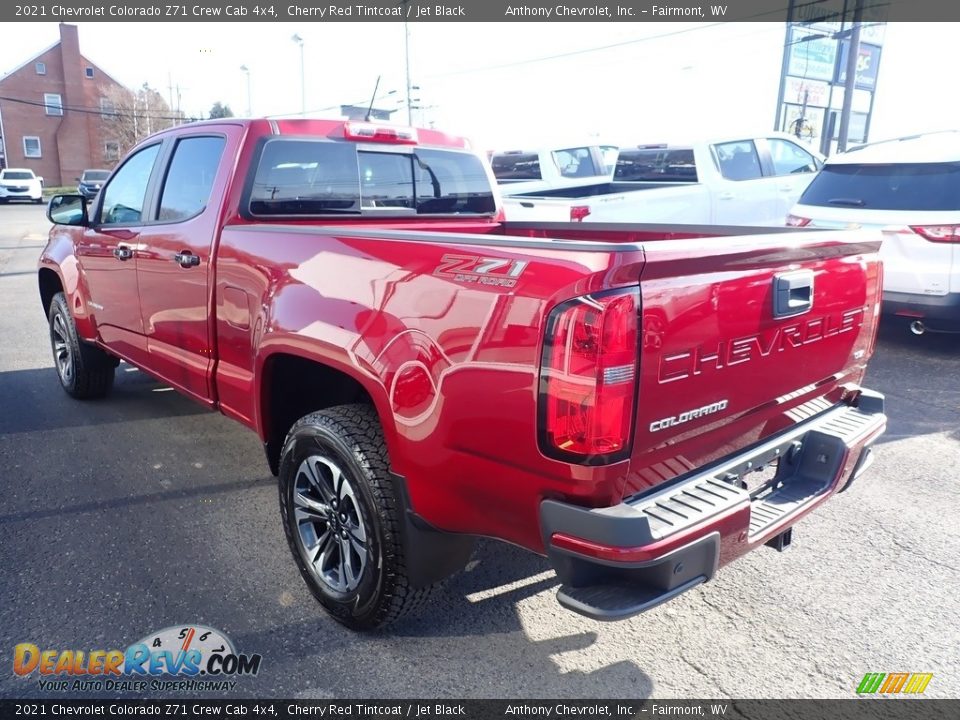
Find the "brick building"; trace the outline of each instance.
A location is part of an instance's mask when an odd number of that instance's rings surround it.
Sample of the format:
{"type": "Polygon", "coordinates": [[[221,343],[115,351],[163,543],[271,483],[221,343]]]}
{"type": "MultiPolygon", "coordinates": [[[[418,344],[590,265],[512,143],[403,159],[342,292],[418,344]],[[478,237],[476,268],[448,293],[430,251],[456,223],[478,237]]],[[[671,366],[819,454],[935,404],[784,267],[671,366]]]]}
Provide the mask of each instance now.
{"type": "Polygon", "coordinates": [[[112,168],[119,158],[120,147],[111,137],[99,111],[112,109],[106,95],[113,89],[124,87],[81,54],[77,26],[67,24],[59,24],[60,40],[27,61],[0,79],[0,167],[26,167],[43,177],[47,186],[71,185],[85,168],[112,168]]]}

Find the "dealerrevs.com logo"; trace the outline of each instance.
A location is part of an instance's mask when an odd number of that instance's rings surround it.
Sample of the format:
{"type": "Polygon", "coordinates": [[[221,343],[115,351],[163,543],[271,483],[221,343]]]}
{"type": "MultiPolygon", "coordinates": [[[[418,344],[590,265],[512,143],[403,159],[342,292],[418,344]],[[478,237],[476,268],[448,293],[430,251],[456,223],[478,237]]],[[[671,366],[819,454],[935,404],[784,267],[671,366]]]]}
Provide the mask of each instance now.
{"type": "Polygon", "coordinates": [[[121,692],[170,691],[194,692],[208,690],[232,691],[236,685],[236,677],[257,675],[263,657],[258,654],[240,654],[225,634],[213,628],[198,625],[171,626],[149,635],[121,650],[42,649],[34,643],[20,643],[14,647],[13,671],[16,675],[24,677],[39,676],[38,683],[41,691],[98,691],[121,692]]]}

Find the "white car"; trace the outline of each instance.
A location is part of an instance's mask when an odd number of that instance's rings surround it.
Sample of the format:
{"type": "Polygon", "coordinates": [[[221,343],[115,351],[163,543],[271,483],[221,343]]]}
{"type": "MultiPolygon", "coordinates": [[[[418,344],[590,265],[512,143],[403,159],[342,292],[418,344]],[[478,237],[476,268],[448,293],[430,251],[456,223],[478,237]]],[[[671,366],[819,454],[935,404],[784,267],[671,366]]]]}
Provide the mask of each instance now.
{"type": "Polygon", "coordinates": [[[954,331],[960,329],[960,132],[949,131],[907,137],[864,145],[830,158],[791,211],[787,225],[811,227],[881,229],[884,239],[880,254],[884,264],[883,313],[912,319],[911,330],[919,335],[926,331],[954,331]]]}
{"type": "MultiPolygon", "coordinates": [[[[822,155],[785,133],[770,132],[757,135],[719,138],[676,144],[621,145],[612,174],[608,164],[600,163],[605,147],[592,148],[594,161],[587,179],[575,183],[573,177],[551,186],[543,175],[542,187],[525,187],[538,181],[545,166],[542,153],[507,153],[493,156],[493,169],[501,185],[506,220],[552,222],[568,221],[660,223],[694,225],[782,226],[787,214],[824,161],[822,155]]],[[[555,158],[559,152],[570,154],[570,148],[550,153],[555,158]]]]}
{"type": "Polygon", "coordinates": [[[6,168],[0,171],[0,203],[5,203],[11,200],[27,200],[37,203],[42,203],[42,179],[36,176],[31,169],[6,168]]]}

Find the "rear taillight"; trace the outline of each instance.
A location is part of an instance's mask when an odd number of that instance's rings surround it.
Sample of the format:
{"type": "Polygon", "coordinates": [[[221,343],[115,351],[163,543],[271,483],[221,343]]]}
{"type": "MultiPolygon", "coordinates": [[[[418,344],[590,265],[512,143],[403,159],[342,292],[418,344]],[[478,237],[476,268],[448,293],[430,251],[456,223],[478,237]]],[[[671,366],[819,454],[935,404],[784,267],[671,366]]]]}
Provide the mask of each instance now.
{"type": "Polygon", "coordinates": [[[618,461],[629,455],[637,383],[639,290],[635,289],[580,297],[556,307],[548,317],[541,370],[539,406],[539,435],[541,450],[548,456],[573,462],[595,464],[618,461]]]}
{"type": "Polygon", "coordinates": [[[931,242],[948,243],[960,243],[960,225],[929,225],[927,226],[910,226],[911,230],[931,242]]]}
{"type": "Polygon", "coordinates": [[[794,215],[789,214],[786,219],[786,225],[792,227],[803,227],[808,226],[812,219],[794,215]]]}
{"type": "Polygon", "coordinates": [[[570,222],[577,222],[581,221],[591,213],[590,206],[570,206],[570,222]]]}

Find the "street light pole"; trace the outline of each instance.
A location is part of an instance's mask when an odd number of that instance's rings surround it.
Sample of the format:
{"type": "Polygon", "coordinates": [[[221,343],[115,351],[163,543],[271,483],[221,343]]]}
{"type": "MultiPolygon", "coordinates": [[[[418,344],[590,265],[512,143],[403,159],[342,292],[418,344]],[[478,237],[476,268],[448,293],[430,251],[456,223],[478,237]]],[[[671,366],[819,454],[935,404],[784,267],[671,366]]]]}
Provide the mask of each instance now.
{"type": "Polygon", "coordinates": [[[252,117],[251,83],[250,70],[245,64],[240,66],[240,70],[246,74],[247,84],[247,116],[252,117]]]}
{"type": "Polygon", "coordinates": [[[294,42],[298,44],[300,48],[301,72],[301,116],[305,117],[306,113],[305,86],[305,73],[304,50],[304,39],[298,34],[294,34],[291,38],[294,42]]]}
{"type": "Polygon", "coordinates": [[[859,56],[860,33],[863,10],[863,0],[856,0],[853,17],[852,32],[849,40],[844,95],[842,106],[837,150],[842,153],[846,150],[849,131],[849,124],[856,81],[857,64],[859,56]]]}
{"type": "MultiPolygon", "coordinates": [[[[405,13],[404,17],[405,45],[405,63],[406,85],[406,96],[408,115],[408,125],[413,126],[412,117],[411,84],[410,73],[410,61],[409,48],[410,40],[409,27],[405,13]]],[[[404,5],[407,6],[411,0],[404,0],[404,5]]]]}

